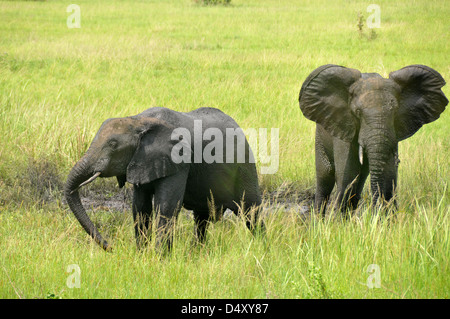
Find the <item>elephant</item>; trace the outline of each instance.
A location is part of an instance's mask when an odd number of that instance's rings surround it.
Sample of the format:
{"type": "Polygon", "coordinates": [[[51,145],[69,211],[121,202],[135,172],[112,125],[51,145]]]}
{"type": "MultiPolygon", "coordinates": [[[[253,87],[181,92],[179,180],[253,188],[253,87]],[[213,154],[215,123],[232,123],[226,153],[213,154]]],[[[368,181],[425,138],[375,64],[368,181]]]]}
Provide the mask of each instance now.
{"type": "Polygon", "coordinates": [[[441,89],[445,84],[443,77],[432,68],[422,65],[411,65],[390,73],[387,79],[376,73],[362,73],[355,69],[330,64],[318,67],[306,79],[302,85],[299,96],[300,109],[306,118],[316,122],[315,139],[315,162],[316,178],[315,211],[325,214],[326,205],[336,184],[336,202],[340,207],[341,212],[357,208],[366,179],[370,173],[371,200],[374,205],[378,203],[385,208],[390,202],[393,209],[397,208],[394,192],[396,188],[399,161],[398,150],[398,142],[410,137],[424,125],[438,119],[449,102],[441,89]]]}
{"type": "Polygon", "coordinates": [[[78,189],[98,178],[116,177],[120,188],[127,182],[133,185],[132,213],[134,218],[136,243],[139,248],[146,244],[151,235],[152,223],[156,226],[156,247],[171,249],[174,222],[182,206],[193,211],[198,241],[204,243],[208,222],[221,218],[214,213],[229,209],[236,214],[240,212],[245,215],[248,228],[254,232],[258,220],[258,208],[261,203],[261,197],[255,163],[251,149],[242,130],[230,116],[215,108],[200,108],[190,112],[179,112],[162,107],[152,107],[134,116],[108,119],[104,121],[85,154],[74,166],[69,173],[64,189],[65,198],[70,208],[86,232],[105,250],[111,249],[110,244],[103,238],[86,213],[80,200],[78,189]],[[227,143],[219,143],[226,137],[227,143]]]}

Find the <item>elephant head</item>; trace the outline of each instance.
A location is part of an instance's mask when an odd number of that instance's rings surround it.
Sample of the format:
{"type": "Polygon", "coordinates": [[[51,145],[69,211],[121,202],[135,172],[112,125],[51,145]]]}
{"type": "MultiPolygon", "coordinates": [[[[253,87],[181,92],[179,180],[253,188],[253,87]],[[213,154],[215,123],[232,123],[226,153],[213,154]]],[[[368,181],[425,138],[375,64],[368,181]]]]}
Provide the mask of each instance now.
{"type": "Polygon", "coordinates": [[[429,67],[421,65],[411,65],[389,74],[388,80],[375,73],[364,74],[357,70],[335,65],[324,65],[311,73],[302,86],[299,98],[300,107],[305,117],[319,124],[334,137],[349,143],[359,143],[359,157],[361,164],[368,160],[371,187],[375,203],[381,194],[386,201],[392,198],[397,179],[398,153],[398,142],[411,136],[425,124],[437,120],[449,102],[441,90],[446,83],[439,73],[429,67]]]}
{"type": "Polygon", "coordinates": [[[102,237],[86,213],[81,203],[78,189],[99,177],[117,177],[119,187],[123,187],[126,181],[135,185],[145,184],[159,178],[175,174],[183,164],[175,164],[171,159],[171,150],[174,143],[171,138],[172,127],[166,122],[153,118],[135,116],[131,117],[108,119],[103,123],[84,156],[78,161],[69,173],[65,187],[65,197],[70,208],[84,229],[99,244],[106,250],[109,249],[109,245],[102,237]]]}

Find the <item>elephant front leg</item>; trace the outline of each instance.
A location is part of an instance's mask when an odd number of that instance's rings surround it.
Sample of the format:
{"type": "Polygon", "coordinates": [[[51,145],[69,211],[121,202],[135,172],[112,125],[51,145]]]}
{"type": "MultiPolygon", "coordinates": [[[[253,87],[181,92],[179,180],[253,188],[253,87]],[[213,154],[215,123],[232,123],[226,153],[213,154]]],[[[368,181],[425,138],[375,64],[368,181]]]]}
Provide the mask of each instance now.
{"type": "Polygon", "coordinates": [[[346,213],[348,209],[353,210],[357,207],[366,178],[368,174],[368,164],[366,159],[363,165],[360,162],[358,151],[359,151],[359,147],[358,143],[347,143],[336,139],[334,144],[335,162],[337,193],[336,201],[342,213],[346,213]]]}
{"type": "Polygon", "coordinates": [[[153,189],[148,186],[138,186],[134,185],[133,203],[133,207],[132,207],[134,223],[136,243],[138,248],[139,249],[143,247],[150,241],[151,237],[151,220],[153,208],[152,202],[153,194],[153,189]]]}
{"type": "Polygon", "coordinates": [[[314,207],[316,212],[324,216],[326,211],[326,206],[336,182],[335,175],[335,165],[333,155],[333,146],[332,137],[319,125],[317,125],[316,133],[315,150],[316,185],[316,189],[314,207]]]}
{"type": "Polygon", "coordinates": [[[325,217],[327,202],[329,201],[330,195],[334,187],[335,183],[335,179],[334,175],[329,174],[329,175],[324,176],[317,172],[315,173],[317,174],[316,181],[316,191],[315,196],[314,207],[315,211],[325,217]]]}
{"type": "Polygon", "coordinates": [[[186,185],[188,171],[183,172],[183,171],[171,176],[162,178],[155,181],[155,188],[154,201],[156,216],[156,241],[155,245],[157,250],[171,249],[173,238],[173,233],[177,216],[182,207],[186,185]]]}

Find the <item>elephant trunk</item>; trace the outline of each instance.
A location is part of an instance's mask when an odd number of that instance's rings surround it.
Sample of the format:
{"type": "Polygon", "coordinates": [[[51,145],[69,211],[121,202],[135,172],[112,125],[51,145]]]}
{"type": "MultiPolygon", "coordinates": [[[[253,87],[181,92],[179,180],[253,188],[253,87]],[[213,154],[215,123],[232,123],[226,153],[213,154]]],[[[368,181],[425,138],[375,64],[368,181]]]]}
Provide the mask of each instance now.
{"type": "Polygon", "coordinates": [[[364,146],[364,150],[366,153],[369,165],[370,182],[374,204],[381,198],[385,201],[391,200],[393,196],[397,181],[398,144],[396,140],[391,138],[388,131],[382,131],[384,132],[379,132],[367,140],[364,146]]]}
{"type": "Polygon", "coordinates": [[[107,250],[111,249],[106,240],[104,240],[99,232],[88,216],[81,202],[78,190],[78,188],[88,180],[91,180],[94,173],[86,163],[86,159],[84,156],[72,169],[69,174],[67,180],[64,191],[65,197],[68,204],[77,219],[84,229],[103,249],[107,250]]]}

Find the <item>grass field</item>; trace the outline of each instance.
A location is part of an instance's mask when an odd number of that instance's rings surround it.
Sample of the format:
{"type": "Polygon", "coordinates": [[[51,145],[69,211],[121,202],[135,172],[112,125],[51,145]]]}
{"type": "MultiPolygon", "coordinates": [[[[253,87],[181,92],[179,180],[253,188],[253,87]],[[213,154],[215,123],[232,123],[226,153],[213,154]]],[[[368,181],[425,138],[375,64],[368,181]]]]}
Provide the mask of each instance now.
{"type": "MultiPolygon", "coordinates": [[[[450,80],[448,21],[450,7],[446,1],[379,1],[381,26],[372,37],[366,25],[361,36],[357,26],[358,11],[367,19],[369,1],[335,1],[233,0],[229,6],[203,6],[192,0],[164,1],[78,1],[81,11],[81,28],[67,28],[67,1],[0,1],[0,298],[424,298],[448,298],[450,294],[449,141],[450,111],[444,112],[439,120],[425,126],[412,137],[399,144],[400,159],[398,196],[399,210],[394,219],[379,216],[364,204],[359,210],[362,216],[346,221],[315,218],[304,224],[293,209],[275,209],[267,218],[267,235],[263,238],[253,237],[239,218],[227,219],[210,226],[206,247],[194,247],[193,221],[184,211],[177,224],[174,249],[170,256],[159,258],[152,249],[137,252],[129,206],[120,210],[96,207],[91,215],[114,247],[113,253],[106,253],[90,241],[62,199],[62,186],[70,169],[86,150],[99,127],[106,118],[134,115],[151,106],[165,106],[182,112],[205,106],[217,107],[230,115],[244,128],[280,128],[279,170],[276,174],[259,176],[264,191],[271,192],[287,185],[299,192],[314,192],[314,123],[303,118],[298,105],[298,94],[302,82],[312,70],[323,64],[333,63],[383,75],[411,64],[425,64],[439,71],[445,79],[450,80]],[[368,266],[374,264],[379,267],[380,288],[368,289],[368,266]],[[81,271],[80,288],[70,288],[66,281],[73,277],[69,265],[77,265],[81,271]]],[[[109,198],[121,192],[112,181],[98,181],[83,194],[98,192],[109,198]]],[[[449,85],[442,90],[450,98],[449,85]]]]}

